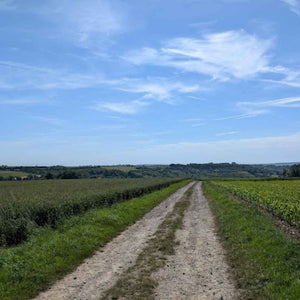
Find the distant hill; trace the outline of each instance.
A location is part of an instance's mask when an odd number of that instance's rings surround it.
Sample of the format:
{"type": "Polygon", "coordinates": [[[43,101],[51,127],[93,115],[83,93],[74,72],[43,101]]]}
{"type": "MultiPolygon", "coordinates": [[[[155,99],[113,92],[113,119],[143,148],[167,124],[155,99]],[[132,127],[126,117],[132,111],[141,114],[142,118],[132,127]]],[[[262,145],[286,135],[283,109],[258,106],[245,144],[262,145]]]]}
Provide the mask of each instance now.
{"type": "Polygon", "coordinates": [[[185,177],[201,179],[212,178],[243,178],[266,177],[278,177],[282,175],[285,168],[290,165],[288,163],[280,164],[259,164],[255,165],[231,163],[210,163],[202,164],[192,163],[190,164],[150,165],[127,165],[105,166],[82,166],[76,167],[54,166],[25,166],[11,167],[3,166],[0,170],[13,172],[22,172],[37,175],[33,178],[41,177],[41,179],[65,179],[88,178],[132,178],[155,177],[185,177]]]}
{"type": "Polygon", "coordinates": [[[283,166],[288,166],[289,167],[296,164],[300,164],[300,162],[286,162],[282,163],[274,163],[270,165],[283,166]]]}

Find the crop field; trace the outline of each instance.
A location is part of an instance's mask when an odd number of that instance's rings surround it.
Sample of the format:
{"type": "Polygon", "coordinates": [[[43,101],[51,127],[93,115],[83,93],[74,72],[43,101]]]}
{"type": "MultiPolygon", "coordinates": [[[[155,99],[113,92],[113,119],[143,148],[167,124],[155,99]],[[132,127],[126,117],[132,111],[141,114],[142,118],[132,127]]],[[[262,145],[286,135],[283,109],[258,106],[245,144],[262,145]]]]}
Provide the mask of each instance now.
{"type": "Polygon", "coordinates": [[[111,179],[63,180],[41,181],[9,182],[0,182],[0,245],[18,244],[29,236],[36,226],[44,226],[46,225],[55,226],[59,221],[84,212],[89,209],[109,206],[115,203],[124,201],[135,197],[139,197],[143,195],[162,188],[179,181],[178,179],[160,178],[151,178],[147,179],[111,179]]]}
{"type": "Polygon", "coordinates": [[[6,179],[6,178],[13,177],[18,177],[30,175],[28,173],[22,172],[18,172],[4,171],[0,171],[0,177],[2,177],[6,179]]]}
{"type": "Polygon", "coordinates": [[[291,180],[293,181],[285,180],[263,181],[246,181],[216,181],[212,183],[216,185],[226,189],[226,190],[248,202],[252,203],[271,212],[282,219],[293,225],[300,226],[300,180],[291,180]]]}

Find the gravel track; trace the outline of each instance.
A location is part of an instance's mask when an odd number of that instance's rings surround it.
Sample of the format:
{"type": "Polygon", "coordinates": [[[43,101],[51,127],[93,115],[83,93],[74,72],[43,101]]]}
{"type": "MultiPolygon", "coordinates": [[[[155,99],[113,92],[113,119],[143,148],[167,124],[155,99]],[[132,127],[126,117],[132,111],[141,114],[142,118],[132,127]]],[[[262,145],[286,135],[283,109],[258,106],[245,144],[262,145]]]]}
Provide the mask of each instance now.
{"type": "Polygon", "coordinates": [[[238,292],[229,276],[228,267],[225,257],[225,253],[217,236],[214,218],[210,210],[206,198],[202,195],[201,182],[195,186],[190,200],[191,204],[186,210],[183,222],[183,229],[176,231],[176,239],[181,243],[177,246],[175,255],[169,257],[166,265],[151,276],[160,283],[155,292],[155,299],[165,299],[180,300],[187,299],[202,300],[206,299],[215,300],[232,300],[238,298],[238,292]]]}
{"type": "Polygon", "coordinates": [[[181,198],[184,193],[193,183],[191,183],[180,189],[148,213],[142,218],[98,251],[90,258],[86,259],[76,270],[57,282],[48,290],[37,296],[34,300],[88,300],[99,299],[105,291],[114,285],[120,274],[127,270],[130,266],[134,265],[136,259],[145,246],[146,242],[152,235],[156,231],[158,226],[168,213],[172,211],[175,203],[181,198]]]}

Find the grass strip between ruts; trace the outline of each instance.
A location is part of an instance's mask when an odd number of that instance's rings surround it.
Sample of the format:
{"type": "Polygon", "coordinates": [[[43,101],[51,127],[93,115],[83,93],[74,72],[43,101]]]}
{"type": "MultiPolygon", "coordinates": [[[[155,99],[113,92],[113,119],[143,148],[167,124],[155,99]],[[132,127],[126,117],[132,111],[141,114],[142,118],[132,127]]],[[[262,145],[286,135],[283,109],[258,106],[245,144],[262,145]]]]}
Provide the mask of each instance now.
{"type": "Polygon", "coordinates": [[[135,198],[126,202],[114,205],[110,208],[100,209],[90,211],[80,216],[73,217],[65,222],[56,229],[46,228],[40,229],[36,234],[25,243],[18,246],[0,250],[0,300],[20,300],[29,299],[48,287],[56,280],[60,278],[80,264],[84,258],[92,255],[94,251],[111,240],[130,225],[143,216],[166,198],[180,188],[186,185],[191,180],[187,180],[172,185],[164,189],[160,190],[139,198],[135,198]]]}
{"type": "Polygon", "coordinates": [[[192,185],[175,204],[173,209],[166,217],[159,226],[157,230],[137,258],[135,264],[131,267],[121,276],[113,287],[109,289],[101,299],[103,300],[118,299],[138,300],[145,299],[154,299],[153,293],[158,283],[150,275],[165,265],[168,255],[173,255],[175,251],[175,247],[178,243],[175,238],[176,230],[182,227],[184,212],[190,203],[190,199],[193,189],[192,185]]]}
{"type": "Polygon", "coordinates": [[[274,218],[259,209],[249,205],[239,200],[229,193],[213,185],[208,182],[204,182],[203,187],[205,195],[208,199],[217,221],[220,235],[227,250],[228,261],[232,267],[232,271],[237,283],[237,287],[242,290],[242,294],[241,299],[269,300],[277,300],[281,299],[290,300],[300,299],[300,243],[288,239],[274,224],[274,218]]]}

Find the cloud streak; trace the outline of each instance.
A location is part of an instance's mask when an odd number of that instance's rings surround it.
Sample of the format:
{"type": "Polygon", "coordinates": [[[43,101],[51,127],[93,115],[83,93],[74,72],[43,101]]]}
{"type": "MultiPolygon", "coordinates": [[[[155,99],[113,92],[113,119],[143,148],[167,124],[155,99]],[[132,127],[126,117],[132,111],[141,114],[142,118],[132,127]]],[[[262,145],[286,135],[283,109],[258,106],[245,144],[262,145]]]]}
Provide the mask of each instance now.
{"type": "Polygon", "coordinates": [[[299,16],[300,16],[300,1],[298,0],[280,0],[285,3],[289,6],[289,7],[291,11],[299,16]]]}
{"type": "Polygon", "coordinates": [[[35,99],[29,99],[23,98],[21,99],[4,100],[1,100],[0,98],[0,105],[29,105],[39,103],[41,102],[35,99]]]}
{"type": "Polygon", "coordinates": [[[258,108],[266,108],[277,107],[296,108],[300,108],[300,97],[290,97],[288,98],[282,98],[273,100],[257,102],[238,102],[238,107],[243,108],[247,108],[245,107],[251,108],[249,107],[258,108]]]}
{"type": "Polygon", "coordinates": [[[224,132],[216,134],[216,136],[224,136],[233,135],[239,133],[236,131],[231,131],[227,132],[224,132]]]}
{"type": "Polygon", "coordinates": [[[138,100],[133,100],[135,101],[125,102],[102,102],[98,103],[92,107],[90,108],[92,109],[100,111],[105,111],[114,112],[122,114],[126,114],[133,115],[138,113],[142,111],[145,107],[149,105],[150,103],[138,100]]]}
{"type": "Polygon", "coordinates": [[[168,40],[164,42],[160,48],[155,48],[145,47],[141,49],[130,51],[122,57],[126,61],[135,65],[151,65],[159,67],[174,68],[183,72],[195,73],[207,77],[211,79],[225,82],[233,79],[246,80],[252,79],[283,85],[294,87],[300,87],[300,72],[280,65],[272,65],[270,52],[274,45],[274,38],[265,39],[248,33],[244,30],[228,31],[205,34],[198,38],[181,37],[168,40]],[[280,77],[280,79],[274,79],[274,76],[280,77]]]}
{"type": "Polygon", "coordinates": [[[123,91],[132,93],[143,94],[143,98],[152,99],[156,100],[170,103],[175,98],[177,94],[187,94],[194,93],[198,91],[208,90],[201,87],[197,84],[191,84],[167,80],[163,78],[144,79],[128,79],[122,80],[116,84],[118,89],[123,91]]]}
{"type": "Polygon", "coordinates": [[[177,38],[166,41],[160,49],[148,48],[141,49],[127,53],[123,58],[128,61],[137,65],[146,64],[171,67],[187,72],[191,72],[209,76],[214,79],[225,81],[231,78],[237,78],[241,79],[255,76],[260,73],[270,72],[268,53],[273,44],[272,40],[261,39],[242,30],[238,31],[231,31],[208,34],[203,35],[201,38],[177,38]]]}
{"type": "Polygon", "coordinates": [[[253,118],[262,115],[270,113],[270,109],[273,108],[300,108],[300,97],[290,97],[286,98],[281,98],[272,100],[256,102],[252,101],[239,102],[236,104],[237,108],[243,113],[235,115],[214,119],[219,121],[221,120],[238,119],[253,118]]]}

